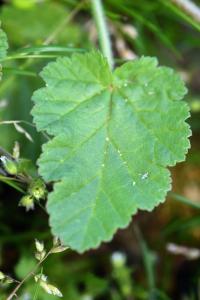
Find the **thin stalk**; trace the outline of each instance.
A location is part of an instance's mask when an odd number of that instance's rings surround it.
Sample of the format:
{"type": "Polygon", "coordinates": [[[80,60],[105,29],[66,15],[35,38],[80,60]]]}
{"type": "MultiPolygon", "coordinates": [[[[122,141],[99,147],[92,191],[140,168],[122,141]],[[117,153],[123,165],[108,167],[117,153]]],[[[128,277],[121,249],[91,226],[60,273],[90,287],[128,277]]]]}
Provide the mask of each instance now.
{"type": "MultiPolygon", "coordinates": [[[[0,181],[10,186],[20,192],[24,194],[25,194],[25,191],[14,182],[10,181],[15,179],[6,178],[0,175],[0,181]]],[[[15,181],[17,181],[16,179],[15,181]]]]}
{"type": "Polygon", "coordinates": [[[9,73],[9,72],[13,74],[25,76],[36,77],[37,75],[37,74],[31,71],[25,70],[25,71],[17,69],[18,68],[14,68],[4,67],[3,69],[5,74],[5,72],[9,73]]]}
{"type": "Polygon", "coordinates": [[[149,289],[150,294],[153,293],[154,289],[156,288],[155,281],[154,266],[154,262],[152,254],[145,241],[140,230],[139,226],[136,224],[134,224],[134,231],[136,235],[136,237],[139,243],[142,254],[143,261],[147,277],[147,278],[149,289]]]}
{"type": "Polygon", "coordinates": [[[33,276],[35,272],[44,261],[51,253],[51,250],[53,249],[51,249],[42,260],[38,262],[38,263],[33,269],[33,270],[28,273],[24,278],[15,288],[7,298],[6,300],[10,300],[14,298],[12,297],[15,297],[17,292],[24,283],[25,282],[32,276],[33,276]]]}
{"type": "Polygon", "coordinates": [[[185,197],[175,193],[171,192],[169,194],[170,198],[171,197],[175,200],[181,203],[192,207],[192,208],[199,209],[200,209],[200,203],[196,203],[193,201],[192,201],[185,197]]]}
{"type": "Polygon", "coordinates": [[[91,0],[92,7],[94,19],[95,20],[98,31],[99,37],[99,41],[101,48],[102,51],[104,55],[107,59],[111,69],[114,67],[114,62],[111,44],[110,36],[108,31],[105,17],[103,7],[101,0],[91,0]]]}
{"type": "Polygon", "coordinates": [[[85,3],[85,1],[84,0],[80,2],[71,12],[67,17],[67,18],[63,20],[60,24],[49,36],[44,42],[43,45],[48,45],[52,42],[53,42],[56,37],[60,33],[61,33],[63,29],[76,15],[82,8],[85,3]]]}
{"type": "Polygon", "coordinates": [[[28,54],[26,55],[18,55],[8,56],[4,59],[2,61],[12,60],[21,59],[28,59],[32,58],[36,59],[34,58],[42,59],[46,58],[46,59],[58,57],[58,55],[54,54],[28,54]]]}
{"type": "MultiPolygon", "coordinates": [[[[35,291],[33,300],[37,300],[38,296],[39,288],[39,279],[38,282],[37,282],[35,291]]],[[[43,268],[41,268],[40,277],[41,279],[43,272],[43,268]]]]}

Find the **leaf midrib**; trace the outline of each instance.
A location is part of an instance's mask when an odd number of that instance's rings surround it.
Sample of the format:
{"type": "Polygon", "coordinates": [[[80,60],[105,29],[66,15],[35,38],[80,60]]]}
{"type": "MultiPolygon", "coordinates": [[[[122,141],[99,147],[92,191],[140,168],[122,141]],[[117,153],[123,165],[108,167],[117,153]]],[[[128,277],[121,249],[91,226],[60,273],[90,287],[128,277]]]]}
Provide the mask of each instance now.
{"type": "Polygon", "coordinates": [[[106,158],[108,150],[108,146],[109,140],[107,140],[107,138],[109,139],[108,129],[111,118],[112,112],[112,108],[113,94],[111,91],[110,93],[109,108],[105,124],[106,128],[107,136],[106,134],[105,140],[103,160],[102,159],[101,165],[99,179],[98,189],[96,193],[96,196],[94,200],[94,205],[92,208],[89,220],[87,223],[83,236],[82,246],[85,242],[85,238],[87,235],[88,228],[91,221],[94,216],[95,211],[97,203],[99,199],[99,195],[102,188],[102,184],[101,184],[105,168],[106,158]]]}

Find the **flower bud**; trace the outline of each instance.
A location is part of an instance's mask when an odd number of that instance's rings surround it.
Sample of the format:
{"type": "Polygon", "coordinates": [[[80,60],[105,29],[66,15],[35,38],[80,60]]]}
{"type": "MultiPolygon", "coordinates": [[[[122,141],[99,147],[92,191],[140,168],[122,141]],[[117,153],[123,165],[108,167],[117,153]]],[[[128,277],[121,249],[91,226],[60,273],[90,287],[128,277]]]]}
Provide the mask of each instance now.
{"type": "Polygon", "coordinates": [[[40,240],[35,239],[35,245],[38,252],[42,252],[44,249],[44,242],[42,241],[38,241],[40,240]]]}
{"type": "Polygon", "coordinates": [[[29,193],[37,200],[44,199],[46,195],[46,192],[47,194],[45,183],[40,179],[38,179],[34,181],[30,184],[29,189],[29,193]]]}
{"type": "Polygon", "coordinates": [[[70,248],[68,247],[66,247],[62,245],[55,247],[52,248],[51,253],[59,253],[64,251],[70,248]]]}
{"type": "Polygon", "coordinates": [[[20,147],[18,142],[16,141],[13,148],[13,155],[14,159],[18,160],[20,156],[20,147]]]}
{"type": "Polygon", "coordinates": [[[14,161],[10,159],[9,159],[5,156],[1,156],[0,159],[6,172],[11,175],[16,175],[18,172],[17,163],[14,161]]]}
{"type": "Polygon", "coordinates": [[[4,284],[10,284],[16,282],[16,280],[15,280],[9,276],[6,276],[3,281],[4,284]]]}
{"type": "Polygon", "coordinates": [[[46,282],[47,280],[47,276],[46,276],[43,274],[38,274],[34,276],[35,282],[42,281],[46,282]]]}
{"type": "Polygon", "coordinates": [[[35,255],[36,259],[39,261],[43,260],[46,254],[46,251],[44,250],[41,252],[36,252],[35,255]]]}
{"type": "Polygon", "coordinates": [[[68,249],[69,249],[69,247],[62,245],[60,239],[58,237],[54,236],[53,241],[53,248],[51,249],[51,253],[57,253],[62,252],[68,249]]]}
{"type": "Polygon", "coordinates": [[[28,211],[32,209],[34,209],[34,198],[30,195],[26,195],[22,197],[19,203],[19,206],[22,206],[26,208],[26,211],[28,211]]]}
{"type": "Polygon", "coordinates": [[[61,244],[59,238],[56,236],[54,236],[53,239],[53,246],[59,246],[61,244]]]}
{"type": "Polygon", "coordinates": [[[41,287],[49,294],[54,295],[59,297],[63,297],[62,293],[60,292],[58,288],[52,285],[47,282],[47,276],[46,276],[43,274],[38,274],[34,276],[35,282],[38,282],[41,287]]]}
{"type": "Polygon", "coordinates": [[[62,293],[60,292],[58,288],[52,285],[47,283],[48,282],[40,281],[40,286],[49,294],[54,295],[59,297],[63,297],[62,293]]]}

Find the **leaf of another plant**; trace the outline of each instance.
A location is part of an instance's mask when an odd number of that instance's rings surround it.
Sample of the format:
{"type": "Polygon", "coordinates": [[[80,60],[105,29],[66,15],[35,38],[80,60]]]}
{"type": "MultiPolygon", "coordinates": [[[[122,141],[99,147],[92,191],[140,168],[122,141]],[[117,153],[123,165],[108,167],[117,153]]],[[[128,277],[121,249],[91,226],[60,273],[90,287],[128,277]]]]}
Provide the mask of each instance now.
{"type": "Polygon", "coordinates": [[[146,57],[126,63],[112,73],[109,69],[106,59],[98,52],[94,51],[86,54],[74,54],[71,58],[63,57],[45,67],[41,74],[47,86],[35,92],[33,98],[35,105],[32,113],[38,130],[46,130],[48,134],[54,136],[48,143],[43,146],[43,152],[38,162],[40,173],[46,181],[55,181],[54,190],[49,196],[47,207],[50,217],[50,222],[54,235],[59,237],[63,243],[80,252],[96,247],[103,241],[109,241],[117,229],[126,227],[138,209],[151,210],[157,205],[164,200],[167,192],[170,188],[171,179],[167,166],[173,166],[177,162],[184,160],[189,144],[188,137],[190,133],[189,125],[185,122],[189,115],[188,105],[180,100],[186,92],[183,82],[171,69],[157,66],[157,59],[146,57]]]}
{"type": "MultiPolygon", "coordinates": [[[[10,38],[10,44],[14,46],[37,45],[41,45],[41,43],[49,37],[60,25],[66,19],[69,14],[68,10],[67,5],[62,5],[61,2],[43,1],[39,1],[37,4],[25,10],[21,8],[10,5],[4,5],[0,12],[0,17],[4,25],[4,28],[10,38]],[[38,22],[39,19],[42,22],[38,22]]],[[[78,25],[71,23],[65,26],[55,39],[53,43],[65,45],[69,43],[77,44],[82,39],[80,30],[78,25]]]]}
{"type": "Polygon", "coordinates": [[[8,46],[7,37],[4,31],[0,28],[0,59],[2,59],[6,57],[8,46]]]}
{"type": "MultiPolygon", "coordinates": [[[[7,37],[4,31],[0,28],[0,60],[5,58],[7,53],[8,46],[7,37]]],[[[1,69],[2,69],[1,63],[0,66],[0,80],[2,75],[1,69]]]]}

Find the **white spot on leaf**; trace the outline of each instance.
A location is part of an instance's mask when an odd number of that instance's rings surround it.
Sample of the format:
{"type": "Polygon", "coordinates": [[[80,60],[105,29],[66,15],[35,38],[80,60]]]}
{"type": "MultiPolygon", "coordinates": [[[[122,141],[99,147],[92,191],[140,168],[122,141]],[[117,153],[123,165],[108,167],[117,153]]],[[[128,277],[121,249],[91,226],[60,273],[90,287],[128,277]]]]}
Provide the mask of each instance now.
{"type": "Polygon", "coordinates": [[[142,181],[143,180],[147,179],[149,174],[148,173],[147,171],[146,173],[144,173],[141,177],[142,181]]]}

